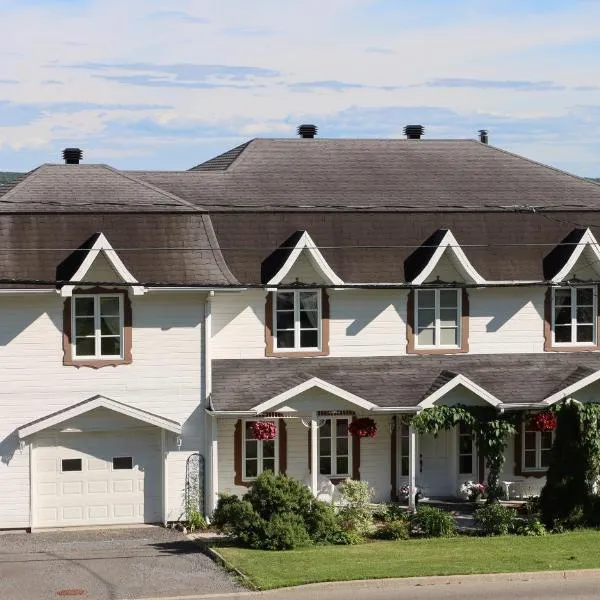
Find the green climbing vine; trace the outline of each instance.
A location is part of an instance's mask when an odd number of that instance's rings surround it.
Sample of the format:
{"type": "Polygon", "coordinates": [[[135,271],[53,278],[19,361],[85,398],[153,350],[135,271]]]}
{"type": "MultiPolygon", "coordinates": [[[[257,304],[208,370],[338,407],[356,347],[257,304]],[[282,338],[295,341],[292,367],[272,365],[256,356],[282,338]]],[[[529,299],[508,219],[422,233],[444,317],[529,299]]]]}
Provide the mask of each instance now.
{"type": "Polygon", "coordinates": [[[442,431],[451,429],[461,422],[471,425],[479,454],[484,457],[488,471],[488,502],[495,501],[501,497],[502,491],[499,485],[499,479],[505,460],[505,451],[508,444],[509,435],[514,434],[516,430],[514,419],[507,415],[500,415],[493,407],[474,407],[459,405],[450,407],[441,405],[425,409],[413,417],[411,422],[416,431],[421,434],[427,433],[436,436],[442,431]]]}

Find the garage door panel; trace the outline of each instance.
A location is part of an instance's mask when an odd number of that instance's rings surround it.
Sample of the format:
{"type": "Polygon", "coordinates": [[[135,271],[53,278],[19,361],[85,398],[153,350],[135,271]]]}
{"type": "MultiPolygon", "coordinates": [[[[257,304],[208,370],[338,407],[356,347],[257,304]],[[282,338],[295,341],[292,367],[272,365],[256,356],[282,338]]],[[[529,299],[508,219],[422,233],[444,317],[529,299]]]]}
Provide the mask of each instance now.
{"type": "Polygon", "coordinates": [[[155,522],[160,520],[162,496],[161,491],[161,459],[159,430],[122,432],[118,436],[107,433],[84,433],[55,435],[54,446],[45,439],[46,445],[40,447],[36,442],[35,455],[35,527],[71,526],[89,524],[97,524],[155,522]]]}

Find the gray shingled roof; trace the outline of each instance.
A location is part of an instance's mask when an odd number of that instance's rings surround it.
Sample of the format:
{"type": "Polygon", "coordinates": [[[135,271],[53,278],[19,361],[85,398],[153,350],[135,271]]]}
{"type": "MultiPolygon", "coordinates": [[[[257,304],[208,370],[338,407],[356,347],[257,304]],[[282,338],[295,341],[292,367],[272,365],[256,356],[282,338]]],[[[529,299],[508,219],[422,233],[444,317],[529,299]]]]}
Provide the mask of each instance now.
{"type": "MultiPolygon", "coordinates": [[[[60,213],[0,214],[0,279],[56,281],[57,273],[64,275],[60,268],[86,240],[98,232],[102,232],[137,280],[144,283],[225,285],[237,282],[222,259],[209,217],[199,213],[163,213],[151,212],[122,214],[117,211],[113,213],[77,214],[60,213]]],[[[8,283],[8,287],[24,287],[8,283]]]]}
{"type": "Polygon", "coordinates": [[[43,211],[55,212],[68,211],[90,212],[161,211],[193,212],[199,210],[187,202],[166,191],[105,165],[82,164],[74,165],[53,165],[45,164],[0,189],[0,211],[5,213],[43,211]]]}
{"type": "Polygon", "coordinates": [[[464,375],[505,403],[527,403],[538,402],[569,385],[600,369],[600,353],[554,354],[539,354],[449,355],[440,357],[415,356],[362,358],[313,358],[281,360],[272,359],[230,360],[213,360],[213,383],[212,402],[215,410],[239,411],[247,410],[314,377],[324,380],[382,407],[414,407],[426,396],[449,380],[448,371],[464,375]]]}
{"type": "MultiPolygon", "coordinates": [[[[294,232],[306,229],[335,273],[348,283],[384,283],[405,281],[414,274],[417,263],[422,267],[423,261],[406,262],[439,228],[450,229],[475,269],[488,280],[515,280],[544,281],[547,275],[558,272],[573,251],[573,245],[557,253],[552,251],[576,228],[590,222],[600,226],[600,213],[570,212],[553,213],[550,219],[539,213],[493,213],[489,212],[451,213],[363,213],[298,211],[294,212],[246,213],[212,213],[211,218],[224,256],[232,271],[242,283],[261,283],[261,264],[294,232]]],[[[591,227],[593,233],[600,241],[600,227],[591,227]]],[[[428,257],[431,251],[422,253],[428,257]]]]}
{"type": "Polygon", "coordinates": [[[253,139],[244,148],[238,147],[187,172],[173,173],[138,172],[136,176],[210,210],[269,209],[338,210],[485,210],[527,205],[550,208],[600,209],[600,185],[595,183],[472,140],[266,139],[253,139]]]}

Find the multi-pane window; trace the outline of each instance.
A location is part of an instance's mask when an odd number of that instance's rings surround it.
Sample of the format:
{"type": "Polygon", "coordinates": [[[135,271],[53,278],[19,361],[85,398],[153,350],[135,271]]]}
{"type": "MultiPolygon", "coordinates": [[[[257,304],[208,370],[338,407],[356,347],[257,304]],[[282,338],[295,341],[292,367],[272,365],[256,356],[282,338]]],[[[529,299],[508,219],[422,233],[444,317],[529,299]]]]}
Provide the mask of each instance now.
{"type": "Polygon", "coordinates": [[[105,358],[122,357],[123,317],[123,295],[75,295],[73,299],[72,323],[73,355],[78,358],[86,357],[105,358]]]}
{"type": "Polygon", "coordinates": [[[280,291],[275,293],[274,312],[274,345],[275,349],[300,350],[318,350],[320,346],[321,296],[318,290],[305,291],[296,290],[292,291],[280,291]]]}
{"type": "Polygon", "coordinates": [[[594,344],[596,337],[595,316],[597,312],[597,298],[593,287],[559,287],[553,289],[553,328],[555,344],[594,344]]]}
{"type": "Polygon", "coordinates": [[[409,475],[409,441],[410,435],[409,426],[404,423],[400,423],[399,426],[400,455],[400,475],[404,477],[409,475]]]}
{"type": "Polygon", "coordinates": [[[471,425],[460,421],[458,429],[458,452],[459,474],[474,474],[474,462],[473,458],[474,450],[474,444],[473,433],[471,425]]]}
{"type": "Polygon", "coordinates": [[[243,464],[243,479],[248,480],[256,478],[263,472],[269,470],[274,473],[278,473],[278,460],[277,456],[278,448],[278,435],[275,439],[269,440],[260,440],[254,439],[252,428],[255,421],[246,421],[244,427],[244,440],[243,447],[244,451],[243,464]]]}
{"type": "Polygon", "coordinates": [[[526,421],[523,425],[524,429],[523,442],[523,468],[526,470],[543,470],[548,468],[550,452],[553,443],[554,431],[538,431],[533,429],[531,424],[526,421]]]}
{"type": "Polygon", "coordinates": [[[434,289],[432,290],[416,290],[415,315],[416,347],[458,347],[460,338],[460,290],[454,289],[434,289]]]}
{"type": "Polygon", "coordinates": [[[337,417],[335,418],[328,418],[319,429],[319,442],[318,446],[319,466],[319,471],[321,475],[325,475],[339,477],[349,477],[351,474],[351,450],[350,435],[348,429],[350,422],[350,417],[337,417]]]}

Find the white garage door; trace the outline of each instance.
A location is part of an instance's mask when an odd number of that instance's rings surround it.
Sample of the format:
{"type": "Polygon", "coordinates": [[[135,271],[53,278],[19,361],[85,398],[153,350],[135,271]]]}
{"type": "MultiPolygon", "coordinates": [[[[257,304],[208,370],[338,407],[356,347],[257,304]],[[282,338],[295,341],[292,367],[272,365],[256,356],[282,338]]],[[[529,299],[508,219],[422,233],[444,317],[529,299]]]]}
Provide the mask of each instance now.
{"type": "Polygon", "coordinates": [[[117,433],[64,433],[36,440],[34,452],[34,503],[34,527],[50,527],[157,522],[161,520],[161,458],[160,431],[154,428],[150,430],[124,430],[117,433]]]}

